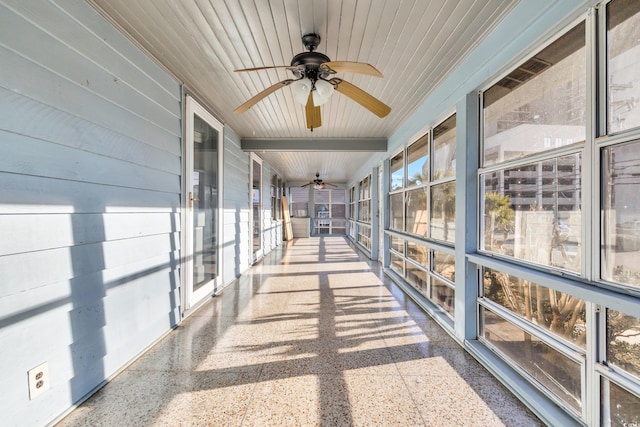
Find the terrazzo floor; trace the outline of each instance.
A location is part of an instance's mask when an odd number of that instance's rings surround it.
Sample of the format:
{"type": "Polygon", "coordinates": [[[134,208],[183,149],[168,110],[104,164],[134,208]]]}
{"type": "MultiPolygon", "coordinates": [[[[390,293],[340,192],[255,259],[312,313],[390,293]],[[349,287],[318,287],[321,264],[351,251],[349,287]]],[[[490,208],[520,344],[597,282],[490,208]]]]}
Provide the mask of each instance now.
{"type": "Polygon", "coordinates": [[[261,262],[186,319],[180,326],[59,423],[58,426],[316,426],[536,426],[542,423],[479,364],[460,347],[372,263],[356,251],[341,237],[296,239],[272,252],[261,262]]]}

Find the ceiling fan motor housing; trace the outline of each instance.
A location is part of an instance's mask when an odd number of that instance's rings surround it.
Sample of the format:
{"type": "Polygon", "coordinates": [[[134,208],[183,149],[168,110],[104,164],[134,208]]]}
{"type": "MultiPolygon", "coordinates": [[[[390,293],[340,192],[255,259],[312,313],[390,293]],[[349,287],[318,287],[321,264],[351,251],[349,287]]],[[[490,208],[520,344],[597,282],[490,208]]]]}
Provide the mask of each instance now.
{"type": "Polygon", "coordinates": [[[302,40],[308,52],[303,52],[294,56],[291,62],[292,66],[304,66],[304,73],[297,69],[293,70],[295,77],[306,77],[314,82],[319,78],[325,78],[330,74],[325,72],[320,72],[320,65],[327,62],[330,62],[330,58],[323,54],[315,51],[321,39],[318,34],[307,34],[302,37],[302,40]]]}

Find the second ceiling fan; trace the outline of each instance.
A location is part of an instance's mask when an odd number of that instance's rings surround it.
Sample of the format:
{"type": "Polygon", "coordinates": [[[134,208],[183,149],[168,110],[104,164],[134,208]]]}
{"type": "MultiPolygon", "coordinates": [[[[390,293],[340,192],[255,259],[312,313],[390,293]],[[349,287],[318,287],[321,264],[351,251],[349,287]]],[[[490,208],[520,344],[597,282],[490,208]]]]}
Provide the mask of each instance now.
{"type": "Polygon", "coordinates": [[[389,107],[368,93],[341,78],[333,77],[336,73],[346,72],[362,74],[377,77],[384,77],[375,67],[367,63],[344,61],[332,61],[325,55],[315,51],[321,39],[318,34],[307,34],[301,38],[308,52],[303,52],[294,56],[290,65],[261,67],[235,70],[237,72],[253,71],[278,68],[290,69],[296,78],[280,81],[257,94],[235,109],[234,113],[238,114],[243,113],[270,94],[281,88],[291,85],[293,91],[294,99],[299,103],[305,105],[306,121],[307,127],[311,130],[320,127],[322,123],[321,119],[320,106],[329,100],[331,94],[335,90],[350,98],[381,118],[385,117],[391,111],[389,107]]]}

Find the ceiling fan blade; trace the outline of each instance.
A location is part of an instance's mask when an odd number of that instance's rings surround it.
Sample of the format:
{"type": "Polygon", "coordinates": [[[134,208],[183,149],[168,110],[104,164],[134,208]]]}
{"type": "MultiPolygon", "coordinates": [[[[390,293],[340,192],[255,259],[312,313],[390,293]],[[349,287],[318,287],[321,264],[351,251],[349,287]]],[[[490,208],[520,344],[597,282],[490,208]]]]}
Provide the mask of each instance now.
{"type": "Polygon", "coordinates": [[[376,77],[383,77],[382,73],[373,66],[367,63],[344,61],[330,61],[320,65],[321,70],[328,68],[327,72],[342,73],[354,73],[363,74],[376,77]]]}
{"type": "Polygon", "coordinates": [[[264,98],[277,90],[290,84],[293,80],[289,79],[277,83],[271,86],[259,93],[254,96],[238,107],[233,111],[236,115],[237,114],[243,113],[249,109],[264,98]]]}
{"type": "Polygon", "coordinates": [[[253,68],[239,69],[234,70],[234,72],[242,72],[255,71],[269,69],[277,69],[281,68],[290,69],[300,69],[300,66],[284,65],[280,66],[266,66],[253,68]]]}
{"type": "Polygon", "coordinates": [[[312,132],[314,128],[317,128],[321,126],[321,114],[320,107],[314,106],[312,92],[310,92],[307,103],[305,109],[307,126],[312,132]]]}
{"type": "Polygon", "coordinates": [[[315,183],[311,182],[300,186],[302,188],[304,188],[315,183]]]}
{"type": "Polygon", "coordinates": [[[323,182],[324,185],[328,185],[333,187],[337,187],[337,185],[332,183],[327,182],[323,182]]]}
{"type": "Polygon", "coordinates": [[[387,116],[390,112],[391,108],[374,97],[356,86],[348,82],[338,78],[334,78],[330,80],[333,85],[334,83],[335,90],[347,96],[369,110],[380,118],[387,116]]]}

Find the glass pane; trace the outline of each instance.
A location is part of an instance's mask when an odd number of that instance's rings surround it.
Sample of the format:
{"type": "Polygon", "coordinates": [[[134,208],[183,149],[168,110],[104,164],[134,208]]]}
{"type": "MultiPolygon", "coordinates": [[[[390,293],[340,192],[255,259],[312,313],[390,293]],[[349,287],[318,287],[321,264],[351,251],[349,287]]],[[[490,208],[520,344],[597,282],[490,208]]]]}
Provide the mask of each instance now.
{"type": "Polygon", "coordinates": [[[455,181],[453,181],[431,187],[431,215],[430,227],[431,237],[435,239],[451,242],[455,242],[455,181]]]}
{"type": "Polygon", "coordinates": [[[568,294],[553,290],[538,284],[484,267],[483,272],[484,297],[493,301],[508,309],[522,318],[547,330],[576,345],[586,349],[586,310],[584,300],[568,294]]]}
{"type": "Polygon", "coordinates": [[[391,249],[392,249],[399,253],[404,255],[404,239],[399,238],[392,235],[391,240],[391,249]]]}
{"type": "Polygon", "coordinates": [[[434,251],[434,262],[433,271],[439,275],[453,283],[455,280],[455,256],[441,251],[434,251]]]}
{"type": "Polygon", "coordinates": [[[332,220],[331,223],[331,233],[334,234],[346,234],[346,221],[344,220],[332,220]]]}
{"type": "Polygon", "coordinates": [[[404,276],[404,259],[401,257],[393,253],[390,253],[390,268],[401,276],[404,276]]]}
{"type": "Polygon", "coordinates": [[[423,294],[426,294],[427,288],[427,273],[423,270],[416,266],[410,262],[406,262],[406,269],[405,278],[409,284],[410,284],[423,294]]]}
{"type": "Polygon", "coordinates": [[[316,218],[329,218],[330,216],[329,205],[327,204],[315,204],[315,214],[316,218]]]}
{"type": "Polygon", "coordinates": [[[577,154],[481,175],[482,192],[481,196],[482,216],[482,234],[484,238],[481,242],[481,249],[547,266],[552,266],[576,272],[580,272],[581,262],[582,219],[581,212],[581,156],[577,154]]]}
{"type": "Polygon", "coordinates": [[[640,378],[640,316],[632,316],[615,310],[607,309],[607,363],[617,366],[640,378]]]}
{"type": "Polygon", "coordinates": [[[626,0],[622,1],[616,0],[607,4],[607,40],[608,98],[608,118],[609,132],[616,132],[640,126],[640,109],[637,108],[640,97],[638,82],[640,78],[640,2],[626,0]]]}
{"type": "Polygon", "coordinates": [[[307,217],[308,215],[308,203],[306,202],[295,202],[291,204],[292,217],[307,217]]]}
{"type": "Polygon", "coordinates": [[[404,180],[404,165],[403,161],[404,157],[404,153],[402,152],[392,158],[390,162],[390,168],[391,178],[390,183],[391,187],[391,191],[403,188],[404,180]]]}
{"type": "Polygon", "coordinates": [[[427,236],[427,224],[428,220],[427,215],[427,195],[428,187],[419,188],[417,189],[406,191],[406,231],[409,233],[421,236],[427,236]]]}
{"type": "Polygon", "coordinates": [[[454,289],[441,280],[436,278],[435,276],[431,276],[431,292],[430,299],[434,301],[438,305],[444,309],[452,316],[454,316],[455,297],[455,293],[454,289]]]}
{"type": "Polygon", "coordinates": [[[407,242],[407,257],[413,260],[425,268],[429,268],[429,252],[427,247],[423,245],[412,242],[407,242]]]}
{"type": "Polygon", "coordinates": [[[400,231],[404,231],[404,210],[403,193],[397,193],[389,196],[390,200],[390,220],[391,218],[390,228],[394,230],[400,231]]]}
{"type": "Polygon", "coordinates": [[[358,241],[361,245],[367,249],[371,250],[371,231],[370,227],[366,226],[359,225],[357,226],[358,234],[358,241]]]}
{"type": "Polygon", "coordinates": [[[371,221],[371,217],[370,200],[364,200],[359,202],[358,213],[358,220],[362,221],[363,222],[370,223],[371,221]]]}
{"type": "Polygon", "coordinates": [[[252,184],[253,192],[252,200],[253,210],[253,251],[255,252],[261,249],[261,228],[262,224],[261,217],[261,199],[262,195],[261,186],[261,164],[253,159],[252,163],[253,171],[253,180],[252,184]]]}
{"type": "Polygon", "coordinates": [[[581,413],[581,366],[546,344],[539,339],[483,307],[480,307],[483,327],[482,336],[508,358],[534,378],[547,389],[579,413],[581,413]]]}
{"type": "Polygon", "coordinates": [[[609,396],[608,406],[606,400],[602,399],[603,405],[601,425],[606,426],[625,427],[640,426],[640,398],[612,382],[602,378],[601,392],[602,396],[609,396]]]}
{"type": "Polygon", "coordinates": [[[640,141],[608,148],[603,151],[603,187],[602,191],[604,241],[602,247],[604,262],[602,274],[604,279],[636,287],[640,287],[640,218],[640,157],[640,141]]]}
{"type": "Polygon", "coordinates": [[[434,138],[434,170],[433,179],[436,180],[446,177],[455,176],[456,164],[456,118],[455,114],[449,118],[435,128],[433,132],[434,138]]]}
{"type": "Polygon", "coordinates": [[[549,150],[558,147],[584,141],[586,129],[585,99],[586,89],[585,27],[582,22],[559,39],[520,66],[485,92],[483,96],[484,108],[484,142],[483,165],[486,166],[549,150]]]}
{"type": "Polygon", "coordinates": [[[408,147],[407,186],[410,186],[424,184],[429,180],[429,138],[427,134],[408,147]]]}
{"type": "Polygon", "coordinates": [[[331,207],[331,217],[334,218],[344,218],[346,214],[346,209],[344,204],[332,204],[331,207]]]}
{"type": "Polygon", "coordinates": [[[216,246],[217,242],[217,225],[218,193],[217,189],[218,157],[218,131],[194,114],[194,162],[192,195],[193,199],[193,269],[193,291],[197,290],[218,276],[218,270],[216,246]]]}

